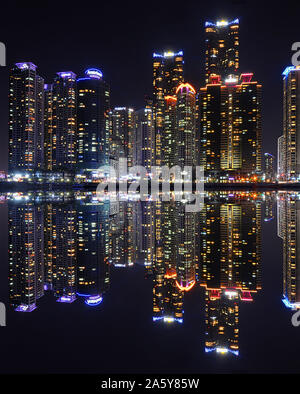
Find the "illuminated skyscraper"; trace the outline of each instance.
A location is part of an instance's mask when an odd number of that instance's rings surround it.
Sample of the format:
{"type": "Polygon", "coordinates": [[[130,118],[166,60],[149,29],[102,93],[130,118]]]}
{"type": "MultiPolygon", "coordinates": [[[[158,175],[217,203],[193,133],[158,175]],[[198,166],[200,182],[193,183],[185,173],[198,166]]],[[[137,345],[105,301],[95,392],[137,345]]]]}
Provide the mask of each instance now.
{"type": "Polygon", "coordinates": [[[109,205],[109,201],[103,202],[87,200],[82,201],[78,207],[78,222],[77,226],[78,232],[78,243],[77,247],[78,253],[78,283],[77,287],[78,295],[85,297],[85,301],[88,305],[93,306],[98,305],[102,301],[104,292],[108,290],[110,277],[109,264],[109,205]]]}
{"type": "Polygon", "coordinates": [[[155,122],[155,145],[156,165],[161,166],[163,157],[163,143],[162,139],[164,134],[163,130],[164,126],[165,108],[165,96],[175,96],[177,87],[183,82],[183,52],[181,51],[176,53],[169,51],[162,54],[153,53],[153,103],[155,122]]]}
{"type": "Polygon", "coordinates": [[[163,124],[164,124],[162,138],[162,151],[163,155],[162,164],[171,167],[178,165],[178,143],[177,120],[177,97],[168,95],[165,98],[164,121],[163,124]]]}
{"type": "Polygon", "coordinates": [[[53,85],[53,118],[52,157],[53,171],[62,172],[68,174],[74,174],[76,169],[77,157],[77,135],[76,112],[76,75],[72,72],[58,72],[53,85]]]}
{"type": "Polygon", "coordinates": [[[137,255],[136,222],[136,207],[134,202],[129,202],[119,201],[119,211],[111,217],[110,223],[109,240],[109,261],[116,267],[128,267],[133,266],[136,262],[137,255]]]}
{"type": "Polygon", "coordinates": [[[134,150],[135,138],[135,113],[133,109],[124,107],[115,107],[110,113],[110,147],[111,153],[117,161],[121,157],[117,157],[118,153],[124,158],[128,159],[128,167],[132,167],[133,163],[134,150]]]}
{"type": "Polygon", "coordinates": [[[36,307],[36,302],[44,293],[44,245],[43,240],[44,222],[44,211],[42,206],[33,201],[25,202],[29,198],[24,196],[24,201],[22,200],[9,202],[8,206],[9,228],[9,280],[10,302],[14,306],[16,311],[25,312],[32,312],[36,307]]]}
{"type": "Polygon", "coordinates": [[[210,76],[215,75],[220,75],[223,81],[224,80],[232,75],[238,74],[239,70],[239,20],[237,19],[230,22],[224,20],[220,20],[215,23],[209,22],[205,22],[205,36],[206,48],[205,52],[206,60],[206,83],[209,83],[210,76]]]}
{"type": "Polygon", "coordinates": [[[177,152],[178,164],[182,169],[186,166],[196,166],[196,143],[195,145],[196,137],[196,91],[189,83],[179,84],[176,90],[177,99],[176,110],[176,126],[177,138],[174,142],[174,145],[178,147],[177,152]]]}
{"type": "Polygon", "coordinates": [[[284,179],[288,181],[300,181],[300,103],[300,66],[296,67],[287,67],[283,73],[283,141],[283,148],[280,153],[281,160],[284,159],[285,163],[284,167],[285,173],[284,179]]]}
{"type": "Polygon", "coordinates": [[[229,352],[235,355],[239,355],[239,293],[234,290],[215,291],[211,290],[205,292],[205,308],[206,322],[205,350],[206,352],[215,351],[218,353],[225,354],[229,352]]]}
{"type": "Polygon", "coordinates": [[[77,140],[78,160],[78,168],[82,171],[90,171],[98,168],[103,165],[108,165],[108,161],[109,149],[108,145],[109,131],[109,117],[110,93],[108,85],[103,79],[102,72],[97,69],[87,69],[85,72],[85,77],[77,79],[77,120],[78,136],[77,140]]]}
{"type": "Polygon", "coordinates": [[[264,221],[267,222],[272,221],[274,218],[274,205],[276,202],[276,193],[274,192],[266,192],[265,195],[265,210],[264,221]]]}
{"type": "MultiPolygon", "coordinates": [[[[184,253],[184,240],[182,236],[179,243],[178,235],[179,215],[179,204],[175,202],[159,202],[155,202],[155,217],[156,221],[155,236],[155,260],[153,264],[153,321],[162,321],[166,323],[183,322],[183,302],[185,286],[185,262],[182,258],[182,253],[184,253]],[[180,264],[176,264],[180,253],[180,264]]],[[[185,229],[181,227],[180,230],[184,232],[185,229]]],[[[188,262],[186,267],[190,267],[188,262]]]]}
{"type": "Polygon", "coordinates": [[[283,240],[283,301],[286,307],[293,309],[300,309],[300,263],[299,259],[300,247],[300,233],[299,229],[300,219],[300,202],[295,194],[291,193],[280,193],[278,203],[278,234],[283,240]]]}
{"type": "Polygon", "coordinates": [[[278,138],[278,142],[277,163],[277,176],[278,180],[283,180],[285,179],[286,167],[286,161],[285,154],[286,156],[285,147],[284,135],[283,135],[278,138]]]}
{"type": "Polygon", "coordinates": [[[152,108],[145,108],[135,112],[135,124],[136,128],[134,145],[133,164],[136,165],[140,165],[146,168],[149,173],[151,168],[155,163],[155,145],[154,122],[153,112],[152,108]]]}
{"type": "Polygon", "coordinates": [[[141,219],[142,225],[142,240],[140,250],[140,256],[147,270],[153,272],[153,264],[155,260],[155,207],[152,201],[148,201],[146,202],[142,202],[141,212],[142,220],[141,219]]]}
{"type": "Polygon", "coordinates": [[[218,199],[207,203],[201,214],[201,239],[200,284],[206,288],[206,351],[216,351],[225,353],[229,351],[237,355],[239,347],[238,340],[239,299],[243,301],[253,301],[252,295],[261,289],[261,276],[260,272],[261,256],[261,205],[255,201],[246,201],[251,195],[237,203],[237,195],[232,202],[227,200],[223,202],[218,199]]]}
{"type": "Polygon", "coordinates": [[[69,303],[74,301],[76,297],[76,282],[77,252],[76,241],[77,237],[76,230],[76,210],[72,201],[68,202],[66,200],[66,203],[62,204],[53,205],[52,214],[52,219],[53,251],[52,256],[53,262],[52,266],[53,278],[53,289],[58,302],[65,302],[69,303]]]}
{"type": "Polygon", "coordinates": [[[45,84],[44,87],[44,145],[45,167],[45,171],[52,171],[52,160],[53,138],[53,84],[45,84]]]}
{"type": "Polygon", "coordinates": [[[200,118],[201,164],[205,167],[206,174],[211,181],[220,181],[227,180],[234,176],[237,179],[250,179],[257,176],[261,171],[261,85],[256,82],[252,81],[253,74],[241,74],[240,80],[231,78],[222,83],[219,76],[215,76],[211,77],[210,82],[206,87],[200,89],[199,105],[200,118]]]}
{"type": "Polygon", "coordinates": [[[32,63],[16,63],[10,71],[9,84],[9,171],[11,175],[19,174],[22,176],[32,177],[34,171],[42,170],[44,165],[44,159],[43,155],[44,149],[44,113],[44,82],[42,78],[36,74],[36,66],[32,63]]]}
{"type": "Polygon", "coordinates": [[[268,182],[273,182],[275,179],[274,160],[276,158],[271,154],[270,153],[266,153],[264,154],[265,180],[268,182]]]}

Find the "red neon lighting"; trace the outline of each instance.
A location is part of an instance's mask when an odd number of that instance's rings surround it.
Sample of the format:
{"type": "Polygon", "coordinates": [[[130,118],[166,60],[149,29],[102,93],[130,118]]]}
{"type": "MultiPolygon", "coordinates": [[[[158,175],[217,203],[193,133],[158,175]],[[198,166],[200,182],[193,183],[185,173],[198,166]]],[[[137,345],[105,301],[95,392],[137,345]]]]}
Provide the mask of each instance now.
{"type": "Polygon", "coordinates": [[[212,75],[211,74],[210,79],[211,84],[215,85],[216,84],[220,84],[221,77],[219,76],[221,75],[212,75]]]}
{"type": "Polygon", "coordinates": [[[242,291],[242,295],[241,293],[240,298],[242,301],[253,301],[252,295],[250,291],[242,291]]]}
{"type": "Polygon", "coordinates": [[[177,101],[177,98],[173,96],[165,96],[165,100],[170,101],[168,100],[173,101],[177,101]]]}
{"type": "Polygon", "coordinates": [[[165,275],[165,278],[168,279],[172,278],[176,278],[177,276],[176,270],[172,269],[171,269],[167,270],[167,271],[165,275]]]}
{"type": "Polygon", "coordinates": [[[242,83],[250,83],[252,79],[253,75],[253,73],[245,73],[241,74],[241,77],[242,83]]]}
{"type": "Polygon", "coordinates": [[[191,290],[194,286],[196,282],[195,281],[194,279],[189,285],[185,286],[183,286],[176,281],[176,285],[180,290],[185,291],[186,291],[186,292],[191,290]]]}
{"type": "Polygon", "coordinates": [[[185,88],[192,91],[195,95],[196,93],[196,92],[192,85],[191,85],[188,83],[184,83],[180,84],[177,88],[176,93],[177,95],[178,91],[183,89],[184,88],[185,88]]]}
{"type": "Polygon", "coordinates": [[[212,300],[221,298],[220,297],[220,290],[210,290],[209,293],[209,298],[212,300]]]}

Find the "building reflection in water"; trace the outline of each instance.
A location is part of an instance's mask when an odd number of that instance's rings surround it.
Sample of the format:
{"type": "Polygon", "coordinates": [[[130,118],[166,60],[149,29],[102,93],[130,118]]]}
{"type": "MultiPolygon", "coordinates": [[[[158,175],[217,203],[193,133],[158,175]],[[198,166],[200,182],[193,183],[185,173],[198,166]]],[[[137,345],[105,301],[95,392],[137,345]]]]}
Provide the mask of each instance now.
{"type": "Polygon", "coordinates": [[[300,252],[300,196],[298,193],[290,192],[279,192],[277,198],[278,235],[283,241],[283,302],[287,308],[294,310],[300,309],[300,262],[299,260],[300,252]]]}
{"type": "MultiPolygon", "coordinates": [[[[196,213],[186,212],[186,203],[176,201],[173,195],[170,201],[152,201],[150,196],[147,202],[129,201],[114,195],[107,200],[99,201],[93,192],[76,192],[8,194],[9,226],[9,278],[10,302],[16,311],[31,312],[38,306],[38,300],[47,292],[55,296],[58,302],[69,303],[84,301],[88,306],[98,306],[109,291],[112,269],[129,269],[136,264],[144,266],[145,278],[153,282],[153,304],[152,319],[155,324],[179,324],[184,322],[184,302],[186,293],[195,291],[197,286],[204,290],[205,330],[205,352],[211,352],[239,354],[239,310],[241,303],[251,302],[261,287],[261,224],[262,204],[265,200],[265,218],[273,218],[274,194],[258,195],[254,193],[206,193],[204,209],[196,213]]],[[[280,226],[285,242],[285,248],[292,243],[283,218],[280,226]]],[[[294,304],[298,302],[297,291],[290,286],[285,299],[294,304]]],[[[292,199],[283,201],[281,211],[291,205],[296,209],[297,204],[292,199]]]]}

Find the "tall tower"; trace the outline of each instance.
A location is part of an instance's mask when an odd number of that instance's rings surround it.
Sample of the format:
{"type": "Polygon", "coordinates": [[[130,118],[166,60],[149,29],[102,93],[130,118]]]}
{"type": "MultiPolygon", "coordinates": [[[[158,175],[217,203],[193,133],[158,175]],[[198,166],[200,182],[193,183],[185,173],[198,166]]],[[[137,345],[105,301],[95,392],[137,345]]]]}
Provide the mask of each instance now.
{"type": "Polygon", "coordinates": [[[277,149],[278,149],[277,154],[277,176],[278,180],[283,180],[285,179],[286,169],[286,159],[285,142],[284,135],[282,135],[278,138],[277,149]]]}
{"type": "Polygon", "coordinates": [[[295,67],[287,67],[283,73],[283,125],[284,147],[282,154],[285,156],[285,180],[290,181],[300,181],[300,66],[295,67]]]}
{"type": "MultiPolygon", "coordinates": [[[[178,151],[178,164],[182,169],[186,166],[195,166],[196,162],[196,146],[195,142],[196,138],[196,91],[189,83],[181,83],[176,90],[177,101],[176,110],[176,124],[178,151]]],[[[175,140],[173,144],[177,144],[175,140]]]]}
{"type": "Polygon", "coordinates": [[[81,201],[77,209],[78,215],[77,229],[78,239],[77,245],[78,255],[78,266],[77,271],[78,283],[77,288],[79,296],[84,296],[86,305],[95,306],[102,302],[104,292],[108,289],[110,276],[109,275],[109,241],[108,237],[109,233],[109,219],[110,201],[101,202],[97,201],[93,202],[87,196],[86,200],[81,201]]]}
{"type": "Polygon", "coordinates": [[[45,168],[46,171],[52,171],[52,160],[53,138],[53,84],[45,84],[44,87],[44,146],[45,168]]]}
{"type": "Polygon", "coordinates": [[[53,85],[53,136],[52,157],[53,171],[62,172],[69,174],[73,174],[76,168],[77,156],[76,144],[77,140],[76,109],[76,76],[73,72],[70,71],[66,72],[58,72],[53,85]]]}
{"type": "Polygon", "coordinates": [[[209,22],[205,22],[205,36],[206,48],[205,52],[206,62],[206,83],[209,83],[209,79],[211,75],[220,75],[223,80],[239,72],[239,20],[237,19],[230,22],[224,20],[220,20],[215,23],[209,22]]]}
{"type": "Polygon", "coordinates": [[[219,76],[214,76],[210,77],[210,83],[205,87],[200,89],[200,116],[201,164],[204,165],[209,180],[216,181],[228,180],[232,176],[237,179],[242,178],[251,178],[261,171],[261,136],[262,132],[261,117],[261,85],[252,80],[253,73],[249,73],[240,75],[240,81],[236,78],[231,78],[222,83],[219,76]]]}
{"type": "Polygon", "coordinates": [[[110,94],[108,85],[103,79],[102,71],[92,68],[85,71],[85,77],[77,79],[77,117],[78,137],[77,141],[78,161],[78,168],[82,171],[89,171],[96,169],[100,166],[108,164],[108,147],[109,129],[108,114],[110,102],[110,94]]]}
{"type": "Polygon", "coordinates": [[[162,166],[163,153],[162,151],[163,145],[163,134],[165,111],[165,96],[172,96],[176,95],[176,89],[183,81],[183,52],[181,51],[176,53],[169,51],[162,54],[153,53],[153,104],[155,120],[155,141],[156,147],[155,151],[156,157],[156,166],[162,166]]]}
{"type": "Polygon", "coordinates": [[[211,201],[206,204],[204,209],[201,213],[201,236],[200,240],[201,246],[200,271],[201,285],[206,288],[206,352],[215,351],[223,353],[231,352],[236,355],[240,354],[238,341],[239,333],[238,321],[239,317],[239,301],[253,301],[252,297],[261,287],[261,276],[260,272],[261,258],[261,205],[255,201],[247,201],[251,195],[245,197],[238,202],[238,195],[231,201],[228,197],[224,203],[217,197],[216,201],[211,201]]]}
{"type": "Polygon", "coordinates": [[[155,159],[154,121],[153,112],[152,108],[147,107],[136,112],[135,115],[136,138],[135,136],[134,156],[133,160],[135,165],[139,165],[144,166],[150,173],[152,165],[155,165],[155,159]]]}
{"type": "Polygon", "coordinates": [[[10,302],[14,306],[16,311],[23,312],[32,312],[36,307],[36,302],[44,293],[44,238],[43,234],[44,230],[44,210],[43,206],[34,201],[13,201],[8,203],[9,235],[9,280],[10,302]]]}
{"type": "Polygon", "coordinates": [[[44,83],[43,79],[36,74],[36,67],[33,63],[27,62],[15,64],[10,71],[9,84],[10,93],[9,94],[9,171],[11,175],[15,175],[31,177],[35,171],[43,169],[44,162],[43,153],[44,148],[43,143],[43,135],[44,121],[43,117],[44,105],[43,87],[44,83]]]}
{"type": "MultiPolygon", "coordinates": [[[[135,140],[135,113],[132,108],[122,107],[115,107],[110,113],[110,143],[111,155],[112,153],[116,156],[120,155],[128,160],[128,167],[132,167],[133,163],[134,148],[135,140]]],[[[114,159],[118,160],[119,156],[114,159]]]]}
{"type": "Polygon", "coordinates": [[[167,166],[172,167],[178,164],[178,144],[177,121],[177,96],[166,95],[165,98],[164,124],[162,139],[163,165],[167,166]]]}
{"type": "Polygon", "coordinates": [[[295,310],[300,308],[300,263],[299,259],[300,247],[300,234],[299,230],[300,216],[300,201],[291,193],[279,193],[278,210],[278,234],[283,240],[283,301],[286,307],[295,310]]]}
{"type": "Polygon", "coordinates": [[[53,239],[52,243],[53,249],[52,259],[53,263],[52,267],[53,277],[53,289],[58,302],[73,302],[76,297],[77,251],[76,244],[77,235],[76,230],[76,225],[77,213],[72,200],[64,204],[57,204],[52,206],[52,231],[53,239]]]}

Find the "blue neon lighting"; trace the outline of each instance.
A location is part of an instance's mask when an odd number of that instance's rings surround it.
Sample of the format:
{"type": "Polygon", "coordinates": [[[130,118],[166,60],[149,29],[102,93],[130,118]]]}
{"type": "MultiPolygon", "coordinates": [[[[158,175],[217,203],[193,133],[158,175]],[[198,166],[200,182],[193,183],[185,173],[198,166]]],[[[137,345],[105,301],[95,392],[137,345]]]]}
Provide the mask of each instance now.
{"type": "Polygon", "coordinates": [[[286,67],[282,74],[282,75],[286,77],[290,72],[296,70],[296,67],[292,66],[288,66],[290,67],[286,67]]]}

